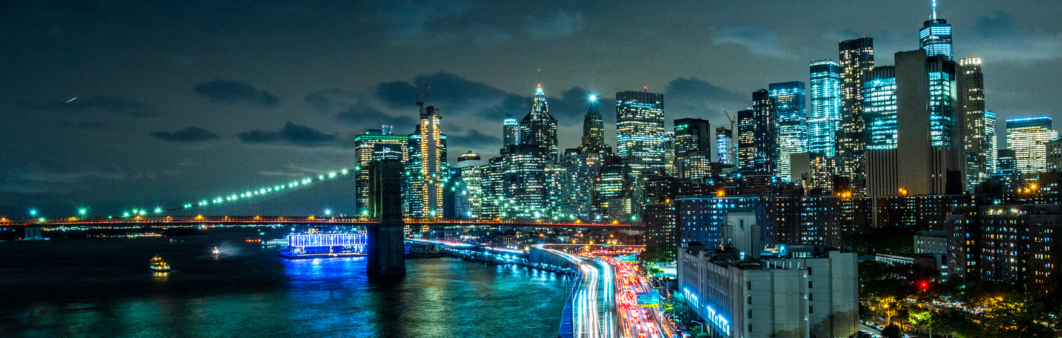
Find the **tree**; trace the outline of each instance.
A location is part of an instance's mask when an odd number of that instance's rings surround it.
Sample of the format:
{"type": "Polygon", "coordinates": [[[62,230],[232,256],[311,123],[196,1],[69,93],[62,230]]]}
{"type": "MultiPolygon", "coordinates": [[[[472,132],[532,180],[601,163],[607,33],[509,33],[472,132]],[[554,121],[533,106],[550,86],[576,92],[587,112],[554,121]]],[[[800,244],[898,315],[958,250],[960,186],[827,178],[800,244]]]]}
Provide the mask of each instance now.
{"type": "Polygon", "coordinates": [[[882,337],[887,338],[899,338],[903,337],[903,333],[901,331],[899,327],[891,323],[890,325],[886,327],[881,331],[882,337]]]}
{"type": "Polygon", "coordinates": [[[929,331],[931,337],[932,335],[932,328],[933,316],[931,312],[927,311],[923,311],[919,312],[911,312],[908,318],[911,324],[915,326],[929,331]]]}

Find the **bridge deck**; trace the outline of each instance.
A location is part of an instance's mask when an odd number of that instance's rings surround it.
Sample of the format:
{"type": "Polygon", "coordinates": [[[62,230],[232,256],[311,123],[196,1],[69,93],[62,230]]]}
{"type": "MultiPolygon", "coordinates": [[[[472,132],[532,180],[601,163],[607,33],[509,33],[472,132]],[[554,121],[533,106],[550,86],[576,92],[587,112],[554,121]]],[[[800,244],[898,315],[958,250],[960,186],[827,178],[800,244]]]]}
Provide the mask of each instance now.
{"type": "MultiPolygon", "coordinates": [[[[142,225],[176,225],[209,224],[229,225],[250,224],[349,225],[371,225],[379,223],[379,219],[373,218],[281,216],[200,216],[139,216],[128,218],[111,219],[106,217],[66,218],[38,218],[0,219],[0,226],[28,226],[33,227],[66,226],[115,227],[142,225]]],[[[405,218],[405,223],[410,225],[495,226],[518,227],[555,227],[578,228],[644,228],[642,224],[587,222],[580,221],[572,222],[557,222],[532,219],[455,219],[433,218],[405,218]]]]}

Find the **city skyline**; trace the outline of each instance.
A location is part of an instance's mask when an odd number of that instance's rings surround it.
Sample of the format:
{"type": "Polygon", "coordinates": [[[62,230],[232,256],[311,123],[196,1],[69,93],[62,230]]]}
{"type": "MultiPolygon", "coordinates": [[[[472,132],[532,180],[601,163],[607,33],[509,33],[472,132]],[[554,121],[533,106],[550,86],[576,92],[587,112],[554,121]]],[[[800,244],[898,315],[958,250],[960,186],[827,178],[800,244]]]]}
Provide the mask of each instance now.
{"type": "MultiPolygon", "coordinates": [[[[776,37],[778,32],[768,28],[748,29],[725,26],[717,30],[712,43],[698,46],[706,50],[731,49],[748,54],[719,59],[747,68],[765,65],[776,59],[784,60],[780,75],[747,74],[715,75],[708,60],[647,76],[636,70],[617,76],[586,68],[584,80],[544,65],[523,67],[516,61],[502,64],[518,71],[502,78],[491,78],[456,65],[404,74],[378,75],[379,82],[360,85],[360,90],[334,86],[336,79],[317,81],[301,77],[302,90],[283,86],[261,74],[261,68],[215,69],[163,85],[133,86],[129,84],[147,80],[153,66],[129,64],[135,71],[118,80],[114,87],[90,85],[100,75],[94,71],[73,71],[63,81],[30,83],[25,86],[6,85],[18,100],[5,103],[6,111],[15,112],[13,132],[5,134],[3,160],[9,164],[0,187],[9,197],[0,200],[0,212],[21,212],[27,202],[42,207],[82,203],[97,205],[109,203],[94,192],[125,189],[131,202],[157,197],[157,191],[172,191],[180,199],[249,186],[354,165],[353,136],[385,123],[396,127],[395,134],[411,134],[415,119],[414,95],[430,84],[435,92],[427,102],[447,113],[441,132],[449,136],[450,160],[470,149],[489,158],[501,143],[500,124],[506,112],[521,117],[530,101],[526,89],[539,82],[560,97],[549,97],[559,122],[559,150],[579,145],[587,93],[607,97],[611,92],[649,87],[649,91],[663,93],[668,104],[664,130],[671,130],[673,119],[703,117],[718,126],[724,126],[721,107],[736,112],[752,105],[747,93],[773,82],[808,81],[806,59],[834,59],[836,48],[830,41],[794,42],[781,38],[773,50],[756,45],[772,39],[748,38],[765,31],[776,37]],[[46,137],[39,136],[40,128],[61,128],[63,134],[46,137]],[[234,171],[225,175],[211,169],[220,164],[234,171]],[[253,159],[273,152],[275,161],[253,159]],[[486,121],[479,125],[467,123],[471,120],[486,121]],[[156,165],[140,164],[158,160],[156,165]]],[[[955,60],[976,54],[985,61],[987,109],[999,113],[999,119],[1045,115],[1058,117],[1047,102],[1037,111],[1011,107],[1031,104],[1004,95],[1008,67],[1047,62],[1009,59],[977,44],[979,30],[995,24],[1010,24],[1012,29],[1036,21],[1014,19],[1036,13],[988,12],[983,5],[977,13],[945,1],[939,11],[955,29],[955,60]]],[[[913,50],[919,45],[914,32],[928,13],[928,4],[914,1],[901,7],[903,18],[860,32],[840,33],[844,40],[865,35],[876,39],[876,64],[889,65],[892,51],[913,50]]],[[[553,36],[529,29],[526,36],[510,33],[510,41],[528,39],[541,43],[565,43],[601,29],[591,9],[559,8],[557,14],[541,20],[526,19],[526,29],[538,23],[551,27],[577,27],[553,36]]],[[[45,59],[32,62],[24,56],[12,55],[18,72],[45,71],[65,57],[44,53],[45,59]]],[[[605,143],[615,144],[615,106],[604,103],[605,143]]],[[[170,72],[205,61],[167,55],[170,72]]],[[[28,8],[27,12],[78,15],[78,9],[28,8]]],[[[4,34],[5,38],[32,45],[32,35],[4,34]]],[[[383,43],[381,50],[420,48],[383,43]]],[[[62,67],[85,70],[82,62],[62,67]]],[[[51,34],[61,36],[70,31],[60,27],[51,34]]],[[[1049,39],[1036,53],[1052,49],[1049,39]]],[[[438,48],[448,42],[429,42],[425,45],[438,48]]],[[[1034,92],[1044,87],[1025,84],[1034,92]]],[[[478,9],[456,9],[460,14],[478,9]]],[[[72,43],[57,37],[59,45],[72,43]]],[[[664,59],[661,65],[676,68],[664,59]]]]}

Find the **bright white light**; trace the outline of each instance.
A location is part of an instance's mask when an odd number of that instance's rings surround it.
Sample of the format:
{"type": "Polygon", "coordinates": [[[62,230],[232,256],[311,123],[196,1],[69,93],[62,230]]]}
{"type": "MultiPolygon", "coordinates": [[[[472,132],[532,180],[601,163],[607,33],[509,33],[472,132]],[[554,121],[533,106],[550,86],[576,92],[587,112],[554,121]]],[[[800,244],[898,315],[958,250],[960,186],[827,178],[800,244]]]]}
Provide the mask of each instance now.
{"type": "Polygon", "coordinates": [[[596,101],[597,99],[596,95],[590,95],[589,100],[592,101],[596,101]]]}
{"type": "Polygon", "coordinates": [[[331,214],[331,210],[329,209],[325,209],[325,213],[326,215],[330,215],[331,214]]]}

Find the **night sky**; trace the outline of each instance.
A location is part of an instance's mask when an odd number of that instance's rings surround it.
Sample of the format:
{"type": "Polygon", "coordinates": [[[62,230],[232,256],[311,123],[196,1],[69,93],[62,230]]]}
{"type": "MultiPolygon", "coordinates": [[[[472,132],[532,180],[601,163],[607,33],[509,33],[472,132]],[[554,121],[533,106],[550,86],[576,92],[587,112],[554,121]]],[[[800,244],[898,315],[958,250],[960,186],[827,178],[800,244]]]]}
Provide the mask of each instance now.
{"type": "MultiPolygon", "coordinates": [[[[72,216],[80,205],[97,214],[113,213],[132,205],[174,205],[353,166],[353,136],[389,123],[401,134],[412,133],[417,116],[414,94],[433,86],[428,103],[441,109],[451,160],[470,149],[486,157],[498,154],[504,113],[522,118],[529,109],[536,84],[541,83],[549,99],[551,113],[559,120],[561,149],[577,146],[589,92],[603,96],[607,143],[614,145],[614,93],[643,88],[664,93],[667,119],[693,117],[710,119],[713,128],[727,123],[720,108],[734,112],[751,104],[751,92],[773,82],[808,81],[810,60],[837,59],[837,41],[867,36],[875,39],[876,65],[891,65],[894,52],[918,49],[918,30],[930,13],[930,0],[868,1],[428,1],[254,1],[25,1],[0,4],[0,117],[0,216],[21,217],[32,207],[47,216],[72,216]]],[[[1000,142],[1004,146],[1003,119],[1043,114],[1060,120],[1062,77],[1062,6],[1056,1],[941,0],[938,14],[954,26],[955,59],[976,55],[984,60],[987,108],[998,113],[1000,142]]],[[[325,199],[352,199],[337,188],[325,199]]]]}

